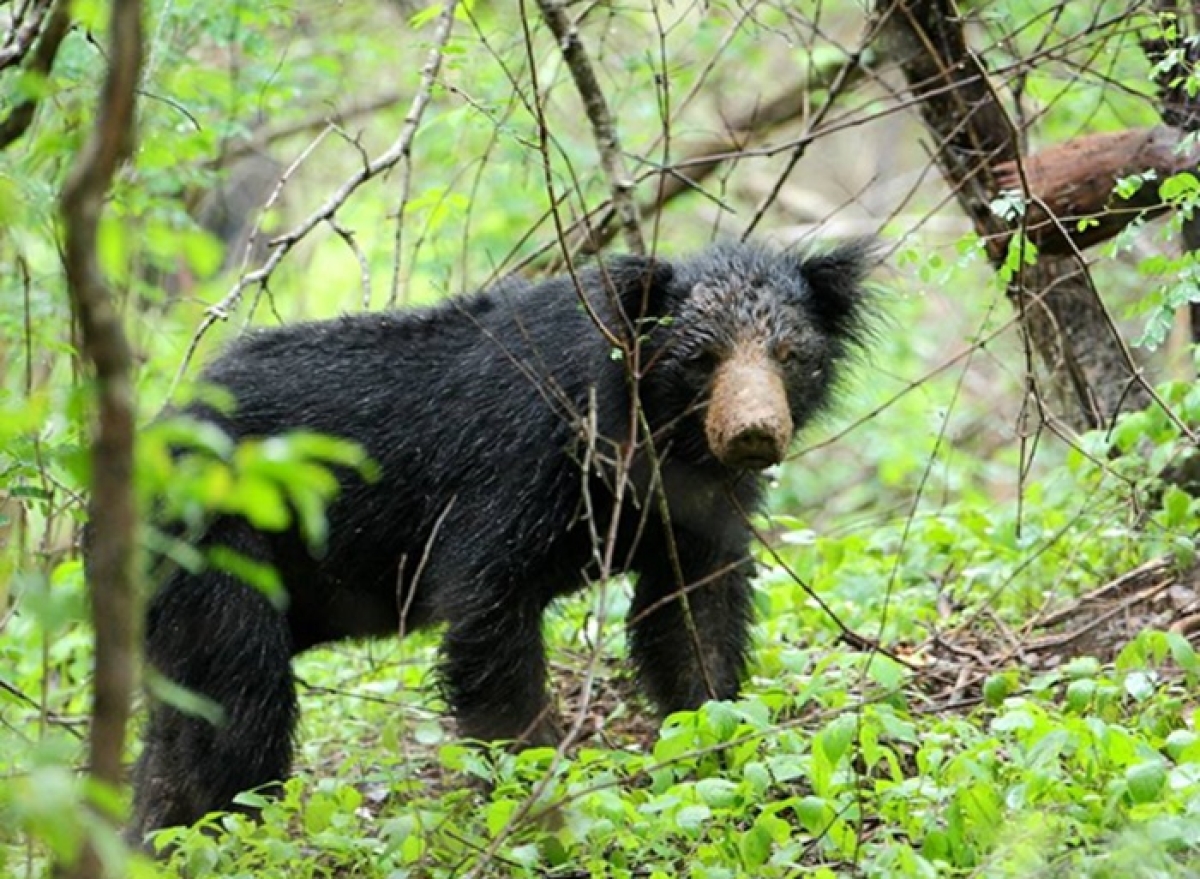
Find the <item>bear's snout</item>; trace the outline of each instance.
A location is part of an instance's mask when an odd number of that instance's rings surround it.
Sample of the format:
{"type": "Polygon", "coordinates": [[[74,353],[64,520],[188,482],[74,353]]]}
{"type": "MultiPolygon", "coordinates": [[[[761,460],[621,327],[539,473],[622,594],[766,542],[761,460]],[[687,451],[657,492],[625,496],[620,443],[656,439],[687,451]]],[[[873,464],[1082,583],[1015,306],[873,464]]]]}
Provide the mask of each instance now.
{"type": "Polygon", "coordinates": [[[738,348],[731,357],[719,366],[714,376],[705,425],[706,437],[711,451],[721,463],[733,469],[759,470],[782,462],[791,440],[794,428],[781,369],[764,353],[738,348]]]}

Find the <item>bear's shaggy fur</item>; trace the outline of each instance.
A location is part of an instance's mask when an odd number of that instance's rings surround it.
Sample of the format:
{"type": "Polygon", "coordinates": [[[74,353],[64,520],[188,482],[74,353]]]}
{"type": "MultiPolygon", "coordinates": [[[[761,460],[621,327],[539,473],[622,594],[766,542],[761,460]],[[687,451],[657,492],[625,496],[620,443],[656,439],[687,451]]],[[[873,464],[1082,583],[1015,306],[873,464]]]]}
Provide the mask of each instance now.
{"type": "Polygon", "coordinates": [[[281,779],[289,772],[297,708],[290,659],[312,646],[341,639],[398,634],[445,623],[440,676],[464,737],[542,744],[557,740],[557,722],[547,691],[541,617],[550,601],[602,576],[629,571],[637,581],[629,619],[631,654],[644,689],[662,713],[736,695],[746,665],[751,617],[748,513],[761,505],[760,469],[782,460],[794,433],[827,403],[842,363],[863,338],[869,245],[857,243],[809,257],[748,244],[717,245],[689,259],[613,258],[579,272],[534,284],[509,280],[480,293],[412,313],[372,313],[256,331],[237,341],[204,372],[203,380],[229,390],[237,406],[225,414],[199,405],[191,410],[239,440],[305,430],[354,440],[378,463],[378,480],[339,470],[340,493],[327,510],[328,544],[314,551],[295,528],[268,533],[237,517],[215,517],[198,541],[199,548],[222,545],[276,570],[287,591],[286,608],[217,567],[169,573],[149,604],[145,656],[155,672],[221,706],[220,725],[155,702],[135,777],[134,837],[227,807],[238,792],[281,779]]]}

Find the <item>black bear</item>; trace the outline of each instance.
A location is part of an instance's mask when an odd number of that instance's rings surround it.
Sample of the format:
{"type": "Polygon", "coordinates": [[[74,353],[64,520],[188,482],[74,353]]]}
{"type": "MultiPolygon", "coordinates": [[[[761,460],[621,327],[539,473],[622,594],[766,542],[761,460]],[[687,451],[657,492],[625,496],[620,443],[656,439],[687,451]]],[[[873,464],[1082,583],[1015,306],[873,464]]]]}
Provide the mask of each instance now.
{"type": "Polygon", "coordinates": [[[864,339],[870,308],[863,286],[872,245],[856,241],[824,254],[805,255],[748,244],[719,244],[687,260],[619,256],[538,284],[507,280],[483,292],[412,313],[371,313],[257,331],[238,340],[203,373],[204,381],[226,388],[237,404],[228,412],[192,407],[238,440],[302,429],[354,440],[377,462],[378,480],[340,471],[340,495],[329,505],[327,545],[315,551],[295,529],[269,533],[228,515],[211,520],[198,545],[223,545],[277,570],[288,596],[282,609],[257,589],[216,568],[169,573],[149,604],[145,637],[146,660],[157,673],[221,706],[221,724],[154,702],[136,773],[133,837],[228,807],[236,793],[281,779],[289,772],[297,705],[289,662],[314,645],[445,624],[440,679],[463,736],[538,745],[555,741],[559,729],[548,693],[541,618],[550,601],[602,576],[627,571],[637,578],[628,624],[630,649],[641,685],[663,714],[736,695],[747,663],[751,613],[748,513],[761,506],[760,470],[782,461],[795,432],[827,403],[840,367],[864,339]]]}

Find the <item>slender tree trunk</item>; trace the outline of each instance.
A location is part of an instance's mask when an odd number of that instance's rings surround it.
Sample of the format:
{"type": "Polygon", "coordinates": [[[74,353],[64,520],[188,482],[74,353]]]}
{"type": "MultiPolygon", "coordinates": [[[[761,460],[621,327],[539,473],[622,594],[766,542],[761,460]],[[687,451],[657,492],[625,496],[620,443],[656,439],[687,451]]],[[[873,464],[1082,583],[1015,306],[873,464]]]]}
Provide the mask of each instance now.
{"type": "MultiPolygon", "coordinates": [[[[101,208],[118,166],[132,154],[135,98],[142,60],[141,0],[114,0],[111,9],[109,68],[102,87],[93,130],[70,173],[61,197],[65,265],[73,313],[79,327],[82,357],[94,367],[97,399],[97,423],[92,444],[89,557],[87,576],[96,639],[92,721],[89,740],[89,769],[93,780],[116,790],[122,781],[122,759],[134,674],[135,531],[136,515],[133,481],[134,403],[130,352],[119,315],[100,271],[95,248],[101,208]]],[[[96,847],[88,838],[78,859],[64,870],[69,876],[92,879],[104,873],[96,847]]],[[[115,821],[119,816],[103,814],[104,819],[115,821]]]]}

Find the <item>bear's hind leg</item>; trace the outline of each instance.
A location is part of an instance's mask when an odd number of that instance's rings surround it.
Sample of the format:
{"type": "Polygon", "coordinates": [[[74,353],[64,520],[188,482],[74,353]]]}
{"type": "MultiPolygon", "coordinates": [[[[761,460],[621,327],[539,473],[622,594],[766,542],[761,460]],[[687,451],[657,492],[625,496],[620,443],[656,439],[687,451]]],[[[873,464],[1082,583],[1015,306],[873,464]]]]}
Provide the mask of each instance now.
{"type": "Polygon", "coordinates": [[[513,589],[487,606],[459,610],[452,619],[443,642],[442,678],[444,690],[458,722],[461,736],[487,741],[512,740],[527,746],[556,745],[560,737],[557,714],[547,695],[547,668],[542,628],[543,603],[513,589]]]}
{"type": "Polygon", "coordinates": [[[291,667],[292,641],[286,617],[260,592],[225,573],[209,570],[197,575],[178,571],[152,599],[147,617],[146,656],[150,672],[211,702],[219,710],[218,722],[153,699],[144,747],[134,770],[134,818],[128,834],[132,841],[142,842],[147,832],[164,827],[192,823],[210,811],[231,808],[233,798],[240,792],[284,779],[290,770],[293,735],[298,709],[291,667]]]}

